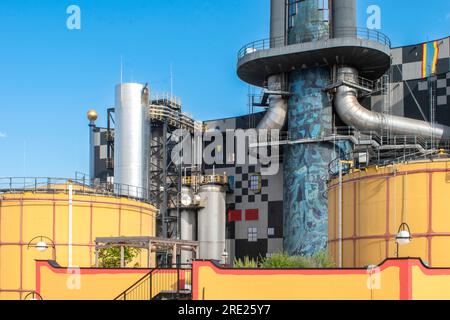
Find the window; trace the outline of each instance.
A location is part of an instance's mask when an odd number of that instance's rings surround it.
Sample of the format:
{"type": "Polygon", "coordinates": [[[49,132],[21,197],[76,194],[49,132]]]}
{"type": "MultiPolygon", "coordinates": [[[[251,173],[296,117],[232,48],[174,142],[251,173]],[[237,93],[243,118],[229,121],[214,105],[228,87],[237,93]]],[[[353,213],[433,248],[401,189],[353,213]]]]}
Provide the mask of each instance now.
{"type": "Polygon", "coordinates": [[[228,179],[228,192],[233,192],[235,189],[235,180],[234,176],[229,176],[228,179]]]}
{"type": "Polygon", "coordinates": [[[273,228],[268,228],[268,231],[267,232],[268,236],[274,236],[275,234],[275,229],[273,228]]]}
{"type": "Polygon", "coordinates": [[[258,221],[259,219],[259,210],[257,209],[250,209],[245,211],[245,217],[246,221],[258,221]]]}
{"type": "Polygon", "coordinates": [[[260,193],[261,191],[262,184],[261,183],[261,175],[259,174],[254,174],[249,177],[249,189],[254,193],[260,193]]]}
{"type": "Polygon", "coordinates": [[[242,221],[242,211],[240,210],[230,210],[228,213],[228,221],[231,222],[238,221],[242,221]]]}
{"type": "Polygon", "coordinates": [[[257,228],[248,228],[248,242],[256,242],[258,241],[257,228]]]}

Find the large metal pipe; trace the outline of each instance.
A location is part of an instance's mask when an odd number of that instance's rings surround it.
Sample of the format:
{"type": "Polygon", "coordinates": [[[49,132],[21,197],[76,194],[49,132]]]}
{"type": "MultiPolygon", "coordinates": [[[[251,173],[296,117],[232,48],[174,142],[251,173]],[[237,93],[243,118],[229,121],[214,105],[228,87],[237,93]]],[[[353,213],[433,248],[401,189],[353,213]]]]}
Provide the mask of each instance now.
{"type": "MultiPolygon", "coordinates": [[[[345,85],[341,85],[337,90],[335,97],[335,104],[336,112],[344,123],[361,131],[373,131],[377,132],[388,131],[396,135],[409,135],[420,136],[425,138],[446,139],[450,139],[450,127],[418,120],[373,112],[363,107],[358,101],[357,94],[357,90],[345,85]]],[[[356,69],[348,67],[339,68],[338,75],[338,79],[352,80],[357,83],[358,73],[356,69]]]]}
{"type": "Polygon", "coordinates": [[[332,38],[354,37],[356,36],[357,20],[357,9],[356,0],[333,0],[331,3],[332,8],[331,9],[332,33],[332,38]]]}
{"type": "Polygon", "coordinates": [[[143,198],[147,196],[148,182],[148,159],[149,137],[148,108],[148,89],[141,84],[133,83],[117,84],[116,91],[116,107],[115,112],[116,116],[115,131],[115,183],[122,185],[119,190],[120,194],[139,198],[143,198]]]}
{"type": "MultiPolygon", "coordinates": [[[[284,37],[286,32],[286,4],[285,0],[271,0],[270,17],[270,38],[275,40],[275,38],[279,39],[284,37]]],[[[282,41],[271,41],[271,47],[283,46],[284,45],[282,41]]]]}
{"type": "MultiPolygon", "coordinates": [[[[286,122],[288,105],[286,99],[280,95],[270,95],[269,98],[269,108],[263,118],[259,123],[256,130],[281,130],[286,122]]],[[[282,75],[273,75],[268,78],[268,89],[271,91],[282,91],[282,75]]]]}

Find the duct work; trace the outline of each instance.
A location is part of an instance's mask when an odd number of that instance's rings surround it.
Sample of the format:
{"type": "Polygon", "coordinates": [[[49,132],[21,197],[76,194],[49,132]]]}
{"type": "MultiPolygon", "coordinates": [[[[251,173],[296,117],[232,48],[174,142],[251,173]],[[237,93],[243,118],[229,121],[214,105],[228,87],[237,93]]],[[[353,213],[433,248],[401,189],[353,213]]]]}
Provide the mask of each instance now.
{"type": "MultiPolygon", "coordinates": [[[[264,117],[257,126],[257,130],[265,129],[266,130],[281,130],[285,124],[287,115],[288,104],[286,99],[280,95],[270,95],[269,98],[269,108],[264,117]]],[[[269,91],[281,91],[282,75],[275,75],[268,78],[268,87],[269,91]]]]}
{"type": "MultiPolygon", "coordinates": [[[[337,90],[335,97],[335,108],[337,113],[344,123],[361,131],[376,131],[374,132],[388,131],[395,135],[410,135],[421,136],[425,138],[446,139],[450,139],[450,127],[413,119],[383,114],[371,111],[363,107],[358,101],[358,91],[342,84],[337,90]]],[[[357,83],[358,73],[356,69],[347,67],[339,68],[338,75],[338,80],[348,80],[352,78],[355,83],[357,83]]]]}

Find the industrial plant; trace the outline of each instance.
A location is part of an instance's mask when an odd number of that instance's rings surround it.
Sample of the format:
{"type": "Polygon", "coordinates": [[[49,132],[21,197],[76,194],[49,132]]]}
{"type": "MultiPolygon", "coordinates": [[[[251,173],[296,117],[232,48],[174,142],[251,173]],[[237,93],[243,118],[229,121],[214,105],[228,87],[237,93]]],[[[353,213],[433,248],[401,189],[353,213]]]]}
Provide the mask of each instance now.
{"type": "Polygon", "coordinates": [[[209,120],[195,119],[184,110],[181,98],[169,93],[152,92],[152,83],[119,83],[115,89],[115,106],[106,109],[107,127],[97,127],[98,113],[93,108],[88,114],[90,172],[71,179],[0,178],[0,299],[85,299],[148,300],[166,298],[203,300],[218,299],[450,299],[450,219],[447,214],[446,198],[450,192],[450,37],[393,49],[388,34],[357,26],[357,0],[270,0],[270,37],[245,44],[237,54],[237,77],[257,89],[249,97],[248,113],[238,117],[209,120]],[[247,258],[259,260],[281,253],[296,256],[309,257],[326,251],[336,265],[331,269],[299,270],[242,270],[234,268],[234,261],[247,258]],[[118,248],[121,265],[107,270],[102,264],[104,248],[118,248]],[[81,278],[81,287],[72,291],[66,284],[74,269],[81,278]],[[381,289],[366,285],[375,273],[382,274],[385,282],[381,289]],[[125,253],[130,247],[139,251],[132,261],[126,261],[125,253]],[[109,288],[98,293],[96,286],[109,288]]]}

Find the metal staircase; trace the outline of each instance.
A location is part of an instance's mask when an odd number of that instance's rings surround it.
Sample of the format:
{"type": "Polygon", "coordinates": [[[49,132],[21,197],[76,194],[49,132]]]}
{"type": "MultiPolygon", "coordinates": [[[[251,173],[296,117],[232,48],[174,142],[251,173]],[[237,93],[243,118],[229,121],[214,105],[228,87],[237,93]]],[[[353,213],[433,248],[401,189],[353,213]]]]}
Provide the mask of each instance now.
{"type": "Polygon", "coordinates": [[[142,301],[149,300],[191,300],[192,294],[192,270],[191,266],[184,268],[178,266],[175,268],[157,268],[153,269],[147,274],[120,294],[113,300],[131,300],[129,301],[138,300],[142,301]]]}

